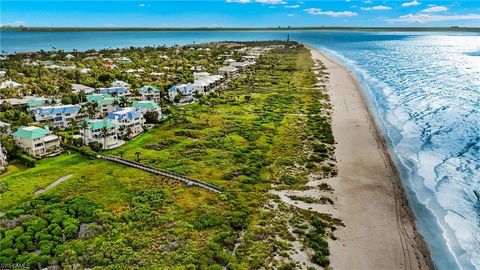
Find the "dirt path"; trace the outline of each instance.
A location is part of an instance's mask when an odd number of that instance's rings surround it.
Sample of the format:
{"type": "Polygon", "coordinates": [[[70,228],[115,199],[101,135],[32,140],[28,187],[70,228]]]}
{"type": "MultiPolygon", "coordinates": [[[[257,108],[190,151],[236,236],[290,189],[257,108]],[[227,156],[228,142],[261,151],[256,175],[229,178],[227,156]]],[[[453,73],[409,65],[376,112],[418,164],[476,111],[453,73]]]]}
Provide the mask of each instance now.
{"type": "Polygon", "coordinates": [[[66,175],[58,179],[52,183],[50,184],[44,189],[37,190],[34,194],[37,195],[41,194],[45,192],[59,184],[69,179],[74,175],[72,174],[68,174],[70,175],[66,175]]]}

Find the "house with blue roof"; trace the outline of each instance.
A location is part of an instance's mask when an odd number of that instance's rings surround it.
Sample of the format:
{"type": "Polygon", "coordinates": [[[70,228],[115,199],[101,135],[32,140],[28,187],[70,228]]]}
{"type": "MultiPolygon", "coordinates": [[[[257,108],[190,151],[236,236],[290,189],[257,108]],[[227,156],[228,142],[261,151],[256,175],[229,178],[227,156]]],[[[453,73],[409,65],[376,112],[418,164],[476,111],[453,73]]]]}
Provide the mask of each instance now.
{"type": "Polygon", "coordinates": [[[99,94],[107,94],[116,97],[130,97],[131,95],[129,88],[123,87],[110,87],[106,88],[99,88],[97,89],[99,94]]]}
{"type": "Polygon", "coordinates": [[[116,111],[109,113],[106,119],[114,123],[118,124],[119,128],[119,135],[124,138],[129,139],[133,138],[143,133],[143,126],[145,123],[145,119],[142,113],[133,108],[129,107],[127,108],[122,108],[116,111]]]}
{"type": "Polygon", "coordinates": [[[40,123],[44,123],[54,127],[60,128],[62,129],[67,128],[74,122],[82,120],[84,118],[84,114],[81,114],[81,109],[79,105],[60,105],[58,106],[51,106],[39,107],[32,110],[34,114],[36,122],[40,123]]]}
{"type": "Polygon", "coordinates": [[[82,136],[85,145],[89,145],[90,143],[95,142],[101,144],[103,149],[110,149],[118,147],[122,145],[123,141],[119,139],[119,125],[116,123],[107,119],[86,119],[87,127],[80,130],[80,135],[82,136]]]}
{"type": "Polygon", "coordinates": [[[60,141],[59,137],[55,135],[47,128],[43,128],[32,126],[21,126],[18,130],[12,133],[16,145],[29,155],[39,158],[56,155],[61,151],[60,145],[60,141]]]}
{"type": "Polygon", "coordinates": [[[190,83],[186,84],[183,84],[175,85],[168,89],[168,92],[169,100],[173,102],[180,103],[187,103],[193,101],[193,85],[190,83]]]}

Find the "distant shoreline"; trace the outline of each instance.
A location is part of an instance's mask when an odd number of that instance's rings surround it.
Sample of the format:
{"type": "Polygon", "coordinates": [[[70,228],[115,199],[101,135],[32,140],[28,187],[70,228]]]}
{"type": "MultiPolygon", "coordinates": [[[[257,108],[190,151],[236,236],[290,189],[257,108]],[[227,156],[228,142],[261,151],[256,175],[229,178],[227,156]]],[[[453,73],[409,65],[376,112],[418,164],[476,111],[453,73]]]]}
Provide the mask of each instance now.
{"type": "Polygon", "coordinates": [[[418,32],[428,32],[435,31],[442,32],[446,31],[473,32],[480,32],[480,27],[460,27],[456,26],[446,27],[333,27],[329,26],[311,27],[173,27],[169,28],[163,27],[28,27],[20,26],[16,27],[2,26],[0,30],[4,31],[13,30],[27,32],[51,32],[74,31],[156,31],[298,31],[296,30],[313,31],[388,31],[401,32],[405,31],[418,32]]]}

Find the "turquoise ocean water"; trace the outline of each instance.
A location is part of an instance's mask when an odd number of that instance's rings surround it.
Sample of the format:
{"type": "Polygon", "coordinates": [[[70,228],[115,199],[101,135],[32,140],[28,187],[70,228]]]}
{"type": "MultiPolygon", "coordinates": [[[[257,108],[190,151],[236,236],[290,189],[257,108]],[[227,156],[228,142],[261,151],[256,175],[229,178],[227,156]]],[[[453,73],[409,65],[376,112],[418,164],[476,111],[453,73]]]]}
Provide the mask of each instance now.
{"type": "Polygon", "coordinates": [[[300,41],[321,49],[349,69],[361,84],[375,118],[388,143],[389,150],[400,172],[403,184],[417,220],[418,227],[430,247],[435,264],[438,269],[480,269],[480,202],[473,191],[480,190],[480,33],[442,32],[372,32],[300,31],[210,31],[153,32],[29,32],[1,31],[1,51],[12,52],[58,49],[64,50],[155,45],[179,45],[212,41],[241,40],[259,40],[286,39],[288,33],[291,40],[300,41]]]}

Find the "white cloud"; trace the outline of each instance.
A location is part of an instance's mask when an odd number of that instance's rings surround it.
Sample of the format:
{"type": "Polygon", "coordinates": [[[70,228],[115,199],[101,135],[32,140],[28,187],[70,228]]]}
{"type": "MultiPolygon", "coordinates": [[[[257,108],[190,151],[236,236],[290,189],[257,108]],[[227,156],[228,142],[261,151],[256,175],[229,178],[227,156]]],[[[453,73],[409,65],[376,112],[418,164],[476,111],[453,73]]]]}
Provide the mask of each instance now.
{"type": "Polygon", "coordinates": [[[299,5],[287,5],[283,7],[287,8],[298,8],[301,6],[299,5]]]}
{"type": "Polygon", "coordinates": [[[370,0],[366,0],[362,3],[369,4],[374,3],[370,0]]]}
{"type": "Polygon", "coordinates": [[[391,8],[391,7],[380,5],[379,6],[367,7],[361,7],[360,9],[368,11],[373,10],[390,10],[391,8]]]}
{"type": "Polygon", "coordinates": [[[351,0],[345,0],[345,2],[351,2],[351,0]]]}
{"type": "Polygon", "coordinates": [[[419,2],[416,0],[415,0],[411,2],[406,2],[401,4],[402,7],[404,7],[417,6],[421,4],[421,2],[419,2]]]}
{"type": "Polygon", "coordinates": [[[251,1],[249,0],[226,0],[226,2],[233,3],[248,3],[251,1]]]}
{"type": "Polygon", "coordinates": [[[322,11],[321,9],[317,8],[307,8],[309,9],[304,9],[304,11],[311,15],[324,15],[334,17],[350,17],[355,16],[358,14],[356,12],[346,11],[342,11],[338,12],[334,11],[322,11]]]}
{"type": "Polygon", "coordinates": [[[241,3],[243,4],[248,3],[252,3],[254,2],[264,4],[269,4],[273,5],[282,4],[286,4],[288,3],[283,0],[226,0],[226,2],[233,3],[241,3]]]}
{"type": "Polygon", "coordinates": [[[385,21],[390,22],[403,22],[420,23],[435,22],[448,21],[471,20],[475,20],[480,19],[480,14],[476,14],[454,15],[442,15],[422,14],[407,14],[395,19],[389,19],[385,21]]]}
{"type": "Polygon", "coordinates": [[[432,6],[428,8],[421,11],[423,13],[432,13],[446,11],[448,10],[448,8],[444,6],[432,6]]]}
{"type": "Polygon", "coordinates": [[[294,17],[296,15],[292,14],[289,14],[286,16],[290,17],[294,17]]]}
{"type": "Polygon", "coordinates": [[[143,4],[139,4],[139,7],[144,7],[146,5],[142,3],[143,4]]]}

